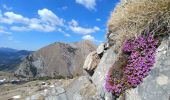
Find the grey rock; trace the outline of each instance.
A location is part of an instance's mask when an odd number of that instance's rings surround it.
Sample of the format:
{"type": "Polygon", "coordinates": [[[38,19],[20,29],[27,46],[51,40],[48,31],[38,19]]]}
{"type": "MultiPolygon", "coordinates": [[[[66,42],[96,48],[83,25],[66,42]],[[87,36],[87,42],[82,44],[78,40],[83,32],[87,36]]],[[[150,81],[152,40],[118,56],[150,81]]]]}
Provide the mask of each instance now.
{"type": "Polygon", "coordinates": [[[41,95],[39,94],[35,94],[31,96],[25,98],[25,100],[36,100],[40,99],[41,95]]]}
{"type": "Polygon", "coordinates": [[[25,100],[69,100],[66,95],[66,91],[63,89],[65,88],[59,87],[56,86],[56,87],[46,89],[42,91],[35,93],[37,94],[30,95],[30,96],[25,98],[25,100]]]}
{"type": "Polygon", "coordinates": [[[146,77],[141,85],[134,89],[128,90],[126,96],[126,100],[170,100],[170,46],[169,48],[168,44],[170,41],[170,39],[164,39],[159,47],[158,47],[156,55],[156,62],[150,74],[146,77]]]}
{"type": "Polygon", "coordinates": [[[75,93],[73,96],[73,100],[83,100],[83,98],[79,93],[75,93]]]}
{"type": "Polygon", "coordinates": [[[48,90],[46,96],[45,95],[45,100],[68,100],[66,94],[66,92],[63,88],[59,87],[54,87],[56,88],[52,88],[48,90]]]}
{"type": "Polygon", "coordinates": [[[109,67],[111,66],[114,61],[114,58],[115,60],[117,54],[113,51],[113,47],[110,48],[106,51],[101,59],[99,64],[95,71],[94,75],[92,76],[92,80],[96,87],[97,91],[97,95],[98,95],[102,98],[110,98],[111,94],[109,96],[109,94],[105,96],[105,91],[103,86],[105,82],[104,83],[105,79],[105,76],[108,71],[109,67]]]}
{"type": "Polygon", "coordinates": [[[105,98],[104,96],[105,99],[103,100],[115,100],[115,98],[111,93],[107,92],[105,92],[105,98]]]}
{"type": "Polygon", "coordinates": [[[102,54],[103,53],[105,48],[105,44],[103,43],[101,43],[98,47],[96,51],[97,51],[97,54],[102,54]]]}
{"type": "Polygon", "coordinates": [[[90,53],[87,57],[84,64],[83,69],[87,71],[91,77],[92,74],[93,76],[94,71],[96,68],[100,60],[100,58],[96,51],[94,51],[90,53]]]}
{"type": "Polygon", "coordinates": [[[105,49],[108,49],[110,46],[108,42],[106,43],[105,44],[105,49]]]}
{"type": "Polygon", "coordinates": [[[82,76],[78,78],[71,83],[65,88],[67,96],[69,99],[70,100],[95,100],[92,98],[95,98],[96,91],[95,87],[91,82],[87,76],[82,76]]]}

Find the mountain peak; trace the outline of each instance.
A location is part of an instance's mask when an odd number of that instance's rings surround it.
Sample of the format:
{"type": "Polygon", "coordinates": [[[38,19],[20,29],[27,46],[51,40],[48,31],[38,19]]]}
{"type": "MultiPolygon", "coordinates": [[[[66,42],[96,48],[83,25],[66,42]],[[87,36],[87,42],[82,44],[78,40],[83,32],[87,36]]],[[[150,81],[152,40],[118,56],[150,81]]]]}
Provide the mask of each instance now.
{"type": "Polygon", "coordinates": [[[22,75],[28,77],[42,77],[46,76],[55,77],[59,75],[72,77],[73,76],[79,75],[83,74],[83,67],[84,61],[88,54],[96,49],[96,45],[91,42],[87,40],[83,41],[70,43],[56,42],[40,49],[29,56],[19,65],[19,69],[16,72],[16,74],[22,75]]]}

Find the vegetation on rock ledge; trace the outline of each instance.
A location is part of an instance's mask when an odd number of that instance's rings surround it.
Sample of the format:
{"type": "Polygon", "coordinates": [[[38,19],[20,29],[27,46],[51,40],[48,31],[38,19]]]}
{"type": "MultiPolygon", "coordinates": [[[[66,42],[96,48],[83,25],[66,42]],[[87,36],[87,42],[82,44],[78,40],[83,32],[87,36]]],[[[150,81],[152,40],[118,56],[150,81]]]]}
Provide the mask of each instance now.
{"type": "Polygon", "coordinates": [[[141,83],[142,83],[143,79],[148,75],[151,69],[155,62],[155,52],[158,45],[158,40],[156,40],[152,34],[145,35],[147,36],[142,35],[135,39],[126,40],[124,43],[122,51],[123,53],[121,54],[129,56],[127,58],[127,64],[121,69],[123,70],[121,78],[119,78],[113,74],[114,70],[113,72],[114,69],[110,69],[113,71],[109,71],[109,72],[106,76],[105,88],[108,92],[112,92],[114,95],[118,96],[123,93],[124,93],[126,89],[129,89],[135,87],[141,83]]]}

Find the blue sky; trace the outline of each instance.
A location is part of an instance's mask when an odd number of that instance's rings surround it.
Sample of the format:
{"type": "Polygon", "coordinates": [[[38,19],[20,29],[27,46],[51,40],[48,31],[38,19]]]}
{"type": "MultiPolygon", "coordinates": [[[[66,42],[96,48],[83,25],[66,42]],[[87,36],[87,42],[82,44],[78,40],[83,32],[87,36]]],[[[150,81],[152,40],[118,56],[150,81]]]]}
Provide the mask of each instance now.
{"type": "Polygon", "coordinates": [[[6,47],[18,49],[31,50],[36,50],[54,42],[71,42],[80,41],[84,39],[89,39],[93,41],[97,44],[101,43],[101,42],[105,41],[105,35],[107,26],[106,24],[111,12],[119,1],[120,0],[0,0],[0,47],[6,47]]]}

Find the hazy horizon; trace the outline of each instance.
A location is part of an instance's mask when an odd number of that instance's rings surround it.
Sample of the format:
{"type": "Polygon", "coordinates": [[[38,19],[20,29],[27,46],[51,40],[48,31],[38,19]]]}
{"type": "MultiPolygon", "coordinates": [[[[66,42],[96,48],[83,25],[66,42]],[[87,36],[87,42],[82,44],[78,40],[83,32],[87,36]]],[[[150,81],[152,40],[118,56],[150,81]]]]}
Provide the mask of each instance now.
{"type": "MultiPolygon", "coordinates": [[[[36,51],[44,47],[54,43],[71,43],[83,41],[84,40],[79,40],[81,41],[76,41],[68,42],[58,41],[47,44],[41,47],[34,50],[30,49],[21,49],[15,48],[7,47],[3,46],[5,47],[0,47],[0,49],[3,48],[9,49],[22,50],[32,51],[36,51]]],[[[100,44],[95,44],[94,41],[89,40],[92,42],[97,46],[100,44]]]]}

